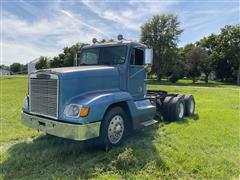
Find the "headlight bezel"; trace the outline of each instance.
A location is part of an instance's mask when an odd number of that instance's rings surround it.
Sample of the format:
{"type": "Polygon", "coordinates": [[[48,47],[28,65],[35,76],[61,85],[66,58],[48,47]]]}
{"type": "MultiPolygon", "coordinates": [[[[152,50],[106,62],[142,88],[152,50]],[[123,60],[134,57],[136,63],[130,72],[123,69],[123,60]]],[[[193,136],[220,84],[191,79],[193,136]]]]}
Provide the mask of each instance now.
{"type": "Polygon", "coordinates": [[[64,111],[64,115],[67,117],[75,118],[79,118],[80,117],[80,113],[83,106],[78,104],[68,104],[67,106],[66,104],[64,111]],[[76,108],[78,108],[77,112],[76,109],[76,108]],[[74,109],[75,107],[75,111],[74,109]]]}
{"type": "Polygon", "coordinates": [[[81,118],[86,117],[89,115],[90,109],[89,107],[79,104],[71,103],[72,104],[67,104],[65,107],[63,114],[67,117],[72,118],[76,118],[74,119],[78,118],[83,117],[81,118]],[[73,113],[73,109],[74,107],[78,107],[78,111],[77,113],[73,113]]]}

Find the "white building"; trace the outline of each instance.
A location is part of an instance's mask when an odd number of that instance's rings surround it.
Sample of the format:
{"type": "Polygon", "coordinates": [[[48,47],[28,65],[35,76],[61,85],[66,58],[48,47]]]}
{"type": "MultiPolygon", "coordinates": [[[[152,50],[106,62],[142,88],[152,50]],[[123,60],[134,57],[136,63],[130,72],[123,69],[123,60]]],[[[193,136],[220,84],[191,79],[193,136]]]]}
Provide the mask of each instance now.
{"type": "Polygon", "coordinates": [[[0,68],[0,76],[9,75],[10,75],[10,71],[2,68],[0,68]]]}

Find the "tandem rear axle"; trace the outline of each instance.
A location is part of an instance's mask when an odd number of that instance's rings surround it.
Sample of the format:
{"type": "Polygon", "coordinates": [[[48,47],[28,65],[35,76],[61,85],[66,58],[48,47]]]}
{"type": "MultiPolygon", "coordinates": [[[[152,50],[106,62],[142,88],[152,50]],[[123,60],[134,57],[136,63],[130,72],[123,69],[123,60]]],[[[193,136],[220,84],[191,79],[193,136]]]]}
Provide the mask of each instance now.
{"type": "Polygon", "coordinates": [[[161,117],[163,117],[164,120],[169,121],[178,121],[184,118],[184,116],[189,116],[193,114],[195,109],[195,101],[193,96],[191,95],[172,94],[168,94],[167,91],[157,90],[148,90],[147,93],[147,98],[149,98],[152,104],[157,107],[156,116],[161,117]]]}

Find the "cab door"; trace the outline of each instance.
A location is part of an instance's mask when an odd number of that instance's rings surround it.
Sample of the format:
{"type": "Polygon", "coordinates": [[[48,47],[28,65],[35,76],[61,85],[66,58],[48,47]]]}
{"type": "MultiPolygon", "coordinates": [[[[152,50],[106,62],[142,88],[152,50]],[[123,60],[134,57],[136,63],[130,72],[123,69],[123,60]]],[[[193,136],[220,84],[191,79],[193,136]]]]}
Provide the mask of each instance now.
{"type": "Polygon", "coordinates": [[[146,75],[144,65],[144,50],[139,48],[132,48],[131,53],[130,59],[128,67],[128,89],[129,93],[133,96],[134,100],[144,99],[144,95],[146,94],[146,75]]]}

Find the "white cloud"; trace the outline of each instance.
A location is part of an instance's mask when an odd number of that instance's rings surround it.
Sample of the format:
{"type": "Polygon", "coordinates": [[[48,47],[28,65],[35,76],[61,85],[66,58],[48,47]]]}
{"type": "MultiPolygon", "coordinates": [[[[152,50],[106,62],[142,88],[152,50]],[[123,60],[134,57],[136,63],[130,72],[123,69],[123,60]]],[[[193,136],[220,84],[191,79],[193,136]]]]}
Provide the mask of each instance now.
{"type": "Polygon", "coordinates": [[[66,15],[71,18],[72,22],[73,20],[76,25],[80,24],[85,26],[90,29],[95,31],[103,35],[104,36],[109,38],[110,36],[102,30],[100,28],[96,28],[96,27],[85,22],[81,20],[82,19],[78,16],[76,16],[69,12],[65,10],[59,10],[66,15]]]}
{"type": "Polygon", "coordinates": [[[19,17],[14,13],[4,10],[2,22],[3,26],[2,32],[3,38],[3,55],[2,63],[10,65],[14,61],[25,63],[42,55],[47,56],[54,56],[61,52],[61,49],[66,46],[70,46],[77,42],[82,42],[89,43],[94,36],[99,39],[104,38],[112,38],[119,33],[123,33],[128,34],[129,30],[136,32],[139,32],[140,26],[146,17],[156,13],[160,10],[162,11],[168,7],[170,3],[161,3],[156,5],[156,3],[146,3],[130,2],[121,7],[121,4],[95,2],[83,1],[86,7],[95,14],[95,18],[90,18],[85,14],[80,11],[73,11],[69,5],[76,6],[75,2],[67,3],[64,4],[58,0],[48,4],[44,10],[32,4],[22,0],[20,4],[21,10],[27,12],[32,18],[31,22],[28,18],[19,17]],[[99,21],[96,17],[103,18],[99,21]],[[107,7],[111,4],[112,8],[107,7]]]}
{"type": "MultiPolygon", "coordinates": [[[[120,24],[124,27],[135,30],[138,30],[139,28],[139,24],[135,21],[130,20],[130,18],[125,16],[119,12],[116,12],[118,11],[108,9],[106,6],[107,3],[100,2],[95,3],[90,1],[83,1],[82,3],[90,9],[88,10],[90,10],[100,17],[106,20],[112,21],[116,23],[120,24]]],[[[134,13],[132,11],[128,11],[129,15],[130,14],[134,13]]]]}
{"type": "Polygon", "coordinates": [[[73,18],[73,15],[69,12],[65,10],[61,10],[59,11],[70,17],[71,18],[73,18]]]}
{"type": "Polygon", "coordinates": [[[203,33],[208,34],[212,32],[216,32],[216,29],[220,29],[220,25],[228,24],[236,21],[236,15],[239,15],[239,8],[233,5],[228,7],[225,12],[214,3],[208,6],[204,5],[200,7],[201,4],[184,2],[181,6],[187,4],[188,9],[179,8],[179,0],[169,1],[139,1],[135,0],[125,1],[90,1],[86,0],[80,1],[47,1],[40,7],[33,3],[21,0],[15,8],[3,10],[2,24],[3,50],[3,63],[10,64],[15,61],[25,63],[42,55],[47,56],[54,56],[61,52],[64,46],[70,46],[77,42],[81,42],[90,43],[92,38],[95,37],[99,39],[104,38],[106,39],[113,38],[119,33],[123,33],[124,37],[129,39],[138,40],[140,35],[140,26],[155,14],[171,13],[178,14],[180,19],[181,25],[185,30],[182,36],[184,43],[195,40],[202,37],[203,33]],[[16,15],[20,12],[21,16],[16,15]],[[216,23],[219,26],[215,27],[216,23]]]}
{"type": "Polygon", "coordinates": [[[30,14],[32,15],[30,16],[35,16],[41,13],[40,12],[41,9],[39,9],[27,2],[23,0],[20,0],[21,4],[21,6],[24,10],[30,14]]]}
{"type": "Polygon", "coordinates": [[[9,65],[14,62],[20,62],[25,64],[38,57],[42,55],[51,57],[54,56],[60,52],[61,51],[55,50],[57,49],[46,47],[48,48],[34,46],[33,44],[29,43],[21,44],[17,44],[13,42],[3,42],[2,49],[2,60],[1,64],[9,65]]]}
{"type": "MultiPolygon", "coordinates": [[[[183,29],[190,31],[200,31],[206,29],[206,28],[214,23],[220,23],[222,20],[223,19],[218,17],[225,16],[223,17],[230,16],[231,16],[237,13],[236,8],[232,8],[234,9],[230,9],[225,12],[222,11],[222,9],[209,9],[205,10],[189,11],[185,11],[181,12],[180,16],[180,20],[182,23],[181,25],[183,29]]],[[[231,23],[230,21],[229,23],[231,23]]]]}
{"type": "Polygon", "coordinates": [[[121,2],[120,4],[115,2],[109,3],[111,2],[94,2],[89,0],[85,0],[81,2],[87,7],[94,13],[100,17],[106,20],[108,20],[118,24],[119,25],[121,25],[121,27],[137,31],[139,31],[140,25],[145,21],[152,16],[156,14],[159,14],[165,12],[172,4],[176,4],[177,2],[178,1],[162,2],[155,2],[147,1],[143,2],[137,1],[121,2]]]}
{"type": "Polygon", "coordinates": [[[68,10],[58,9],[62,7],[58,6],[60,7],[55,7],[51,14],[48,14],[48,17],[42,18],[31,22],[26,19],[22,19],[6,11],[3,12],[3,17],[2,22],[3,26],[2,30],[3,40],[3,50],[2,63],[10,65],[14,61],[25,63],[42,55],[45,56],[52,56],[56,55],[61,52],[61,49],[66,46],[70,46],[78,42],[90,42],[93,37],[104,37],[104,38],[108,37],[108,29],[105,27],[95,26],[91,25],[91,22],[86,23],[80,15],[74,14],[68,10]]]}

